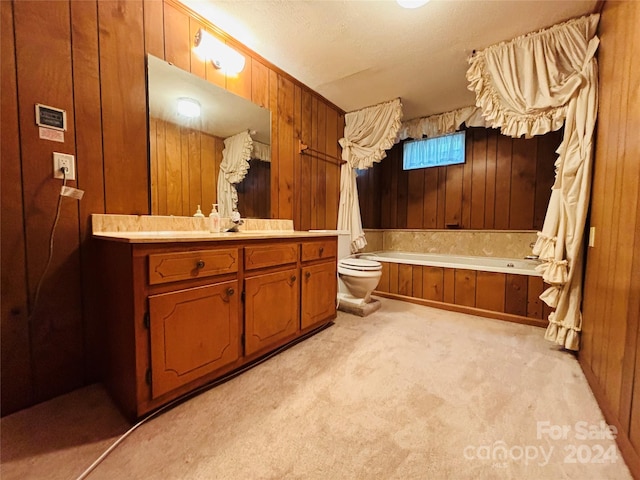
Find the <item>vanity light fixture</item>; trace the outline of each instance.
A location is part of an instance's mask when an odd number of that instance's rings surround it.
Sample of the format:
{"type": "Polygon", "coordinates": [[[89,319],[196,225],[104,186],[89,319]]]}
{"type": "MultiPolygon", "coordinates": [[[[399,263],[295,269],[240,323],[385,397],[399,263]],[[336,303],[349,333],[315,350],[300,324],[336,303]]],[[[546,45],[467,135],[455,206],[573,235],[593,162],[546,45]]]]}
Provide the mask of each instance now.
{"type": "Polygon", "coordinates": [[[178,113],[183,116],[190,118],[195,118],[200,116],[201,112],[201,108],[200,104],[197,100],[190,98],[186,97],[178,98],[178,113]]]}
{"type": "Polygon", "coordinates": [[[201,28],[196,33],[194,45],[194,50],[201,58],[211,61],[215,68],[223,70],[229,74],[238,74],[244,69],[245,63],[245,57],[212,35],[201,28]]]}
{"type": "Polygon", "coordinates": [[[430,0],[396,0],[399,5],[404,8],[411,9],[418,8],[426,4],[430,0]]]}

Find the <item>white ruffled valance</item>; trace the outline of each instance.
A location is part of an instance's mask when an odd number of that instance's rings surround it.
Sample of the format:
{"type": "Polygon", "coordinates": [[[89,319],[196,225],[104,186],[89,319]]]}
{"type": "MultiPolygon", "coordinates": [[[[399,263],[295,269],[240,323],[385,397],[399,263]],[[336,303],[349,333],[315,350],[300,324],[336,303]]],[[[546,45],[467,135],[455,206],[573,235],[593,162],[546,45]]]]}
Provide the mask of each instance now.
{"type": "Polygon", "coordinates": [[[545,262],[539,268],[544,281],[552,285],[539,297],[555,309],[544,337],[570,350],[578,350],[582,319],[580,310],[583,261],[583,236],[590,193],[593,136],[597,114],[597,63],[594,56],[600,40],[595,36],[600,15],[594,14],[569,21],[477,52],[469,61],[470,67],[467,72],[469,87],[476,95],[476,104],[492,128],[500,128],[503,134],[515,137],[540,135],[564,127],[564,138],[557,151],[556,174],[542,231],[533,250],[545,262]]]}
{"type": "Polygon", "coordinates": [[[361,110],[347,113],[345,119],[344,137],[339,140],[342,150],[342,157],[345,162],[341,167],[340,196],[338,218],[338,229],[351,231],[351,251],[355,252],[367,246],[362,226],[356,181],[356,170],[370,168],[374,163],[379,162],[386,156],[386,150],[391,148],[394,144],[401,126],[402,114],[402,105],[400,99],[396,99],[389,102],[365,108],[361,110]]]}
{"type": "Polygon", "coordinates": [[[223,158],[220,167],[217,185],[217,198],[219,209],[220,217],[231,217],[231,213],[237,210],[238,195],[235,185],[243,180],[247,173],[250,166],[249,161],[253,148],[253,141],[248,131],[243,131],[224,140],[223,158]]]}
{"type": "Polygon", "coordinates": [[[504,135],[527,138],[560,129],[564,123],[569,102],[583,86],[586,76],[583,70],[588,68],[597,48],[599,41],[595,35],[600,15],[595,14],[573,20],[487,48],[471,57],[467,77],[470,83],[469,88],[476,93],[476,105],[480,107],[485,118],[495,128],[500,128],[504,135]]]}
{"type": "Polygon", "coordinates": [[[453,133],[459,130],[460,126],[464,123],[469,127],[485,127],[489,126],[483,116],[480,108],[475,106],[468,106],[448,112],[410,120],[403,123],[398,136],[397,141],[404,140],[408,138],[419,139],[423,138],[423,136],[432,137],[453,133]]]}
{"type": "Polygon", "coordinates": [[[251,158],[266,162],[271,162],[271,149],[270,145],[259,142],[254,140],[253,143],[253,147],[252,151],[251,158]]]}

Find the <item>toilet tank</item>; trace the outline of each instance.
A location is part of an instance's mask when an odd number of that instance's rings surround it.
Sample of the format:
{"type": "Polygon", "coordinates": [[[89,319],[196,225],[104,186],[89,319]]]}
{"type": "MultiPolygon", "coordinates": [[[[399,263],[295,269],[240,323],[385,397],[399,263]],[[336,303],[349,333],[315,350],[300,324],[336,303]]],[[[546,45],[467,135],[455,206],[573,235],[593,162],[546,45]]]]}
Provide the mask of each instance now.
{"type": "Polygon", "coordinates": [[[342,259],[350,255],[351,255],[350,244],[351,244],[350,233],[348,230],[310,230],[310,232],[330,233],[338,236],[338,260],[342,259]]]}

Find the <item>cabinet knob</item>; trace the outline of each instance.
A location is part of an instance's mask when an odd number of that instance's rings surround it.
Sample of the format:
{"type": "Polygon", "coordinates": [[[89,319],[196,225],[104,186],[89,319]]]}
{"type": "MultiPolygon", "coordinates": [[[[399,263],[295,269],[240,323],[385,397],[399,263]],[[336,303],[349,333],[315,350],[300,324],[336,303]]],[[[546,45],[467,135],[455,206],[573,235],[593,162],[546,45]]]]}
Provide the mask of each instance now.
{"type": "Polygon", "coordinates": [[[320,256],[322,256],[324,249],[324,247],[320,247],[319,252],[320,256]]]}
{"type": "Polygon", "coordinates": [[[199,260],[196,265],[197,268],[200,269],[204,268],[205,264],[205,262],[201,260],[199,260]]]}
{"type": "Polygon", "coordinates": [[[308,280],[309,277],[310,279],[311,273],[307,271],[305,274],[305,276],[308,280]]]}
{"type": "Polygon", "coordinates": [[[232,288],[228,288],[226,294],[227,292],[227,296],[232,296],[234,293],[234,289],[232,288]]]}
{"type": "Polygon", "coordinates": [[[291,282],[295,282],[296,281],[296,277],[297,276],[293,275],[291,277],[291,282]]]}

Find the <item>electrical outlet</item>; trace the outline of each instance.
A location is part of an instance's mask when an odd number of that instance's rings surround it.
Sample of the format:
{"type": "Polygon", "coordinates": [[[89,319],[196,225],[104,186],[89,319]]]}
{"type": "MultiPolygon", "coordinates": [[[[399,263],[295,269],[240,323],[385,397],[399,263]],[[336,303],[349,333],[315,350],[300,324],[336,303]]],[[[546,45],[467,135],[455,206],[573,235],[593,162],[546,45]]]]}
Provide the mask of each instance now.
{"type": "Polygon", "coordinates": [[[53,155],[53,160],[54,178],[59,179],[63,179],[63,174],[61,170],[62,168],[66,168],[66,180],[76,180],[75,165],[75,160],[73,155],[66,154],[54,152],[53,155]]]}

